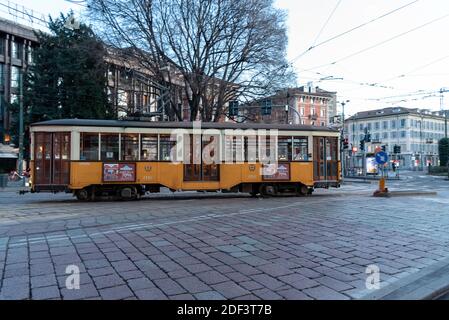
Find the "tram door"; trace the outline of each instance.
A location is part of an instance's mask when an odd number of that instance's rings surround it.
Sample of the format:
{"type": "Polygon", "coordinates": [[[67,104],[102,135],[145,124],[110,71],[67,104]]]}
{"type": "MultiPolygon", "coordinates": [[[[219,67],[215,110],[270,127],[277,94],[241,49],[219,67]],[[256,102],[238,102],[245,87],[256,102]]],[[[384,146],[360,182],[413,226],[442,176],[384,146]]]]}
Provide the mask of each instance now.
{"type": "Polygon", "coordinates": [[[314,181],[334,181],[338,180],[338,138],[334,137],[314,137],[314,181]]]}
{"type": "Polygon", "coordinates": [[[40,185],[68,185],[70,178],[70,133],[65,132],[47,133],[35,133],[35,168],[34,173],[35,184],[40,185]]]}
{"type": "Polygon", "coordinates": [[[215,137],[210,137],[210,141],[202,141],[202,136],[194,136],[190,135],[190,143],[184,145],[184,150],[189,152],[185,154],[185,159],[189,159],[189,163],[184,163],[184,181],[219,181],[219,165],[210,160],[215,157],[214,151],[207,153],[207,148],[209,144],[214,142],[215,137]],[[208,159],[204,158],[208,156],[208,159]]]}

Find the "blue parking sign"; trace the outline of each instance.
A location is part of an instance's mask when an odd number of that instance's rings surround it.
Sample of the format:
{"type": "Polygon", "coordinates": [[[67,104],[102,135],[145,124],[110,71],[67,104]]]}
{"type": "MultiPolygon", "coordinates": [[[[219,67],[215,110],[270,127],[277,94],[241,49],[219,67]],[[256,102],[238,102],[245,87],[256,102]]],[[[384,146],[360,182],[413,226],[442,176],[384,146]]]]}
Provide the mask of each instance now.
{"type": "Polygon", "coordinates": [[[376,157],[376,161],[379,165],[383,165],[388,162],[388,154],[385,152],[381,151],[381,152],[376,153],[375,159],[376,157]]]}

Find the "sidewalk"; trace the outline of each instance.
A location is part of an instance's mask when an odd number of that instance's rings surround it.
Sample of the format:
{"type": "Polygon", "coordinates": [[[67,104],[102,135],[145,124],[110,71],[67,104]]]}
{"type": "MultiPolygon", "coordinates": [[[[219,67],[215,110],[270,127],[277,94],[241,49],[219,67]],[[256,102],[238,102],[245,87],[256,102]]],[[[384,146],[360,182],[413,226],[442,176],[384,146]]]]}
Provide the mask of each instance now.
{"type": "Polygon", "coordinates": [[[394,283],[361,298],[363,300],[433,300],[438,298],[449,290],[449,259],[445,259],[426,268],[419,272],[406,277],[394,283]]]}

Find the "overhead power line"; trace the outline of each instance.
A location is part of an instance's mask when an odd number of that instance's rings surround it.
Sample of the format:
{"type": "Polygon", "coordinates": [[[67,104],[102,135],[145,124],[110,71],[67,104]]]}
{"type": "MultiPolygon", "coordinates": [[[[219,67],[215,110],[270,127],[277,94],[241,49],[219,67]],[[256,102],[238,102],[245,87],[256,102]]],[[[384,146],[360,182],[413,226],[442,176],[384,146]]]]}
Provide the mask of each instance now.
{"type": "Polygon", "coordinates": [[[312,50],[316,48],[346,35],[355,31],[368,25],[384,18],[395,13],[412,5],[420,1],[421,0],[416,0],[402,6],[388,12],[377,17],[366,22],[356,26],[348,30],[336,35],[317,44],[313,45],[303,52],[291,60],[291,63],[293,63],[300,58],[312,50]]]}
{"type": "Polygon", "coordinates": [[[444,15],[413,28],[387,39],[373,45],[341,58],[331,63],[321,64],[323,65],[315,66],[315,67],[303,70],[301,71],[309,71],[317,69],[328,66],[334,65],[353,57],[361,54],[367,51],[371,50],[387,43],[404,36],[418,30],[449,17],[449,13],[448,13],[444,15]]]}
{"type": "Polygon", "coordinates": [[[339,0],[336,4],[334,8],[331,12],[329,16],[320,30],[313,43],[311,47],[314,47],[316,44],[318,40],[327,26],[334,15],[340,4],[341,4],[342,0],[339,0]]]}

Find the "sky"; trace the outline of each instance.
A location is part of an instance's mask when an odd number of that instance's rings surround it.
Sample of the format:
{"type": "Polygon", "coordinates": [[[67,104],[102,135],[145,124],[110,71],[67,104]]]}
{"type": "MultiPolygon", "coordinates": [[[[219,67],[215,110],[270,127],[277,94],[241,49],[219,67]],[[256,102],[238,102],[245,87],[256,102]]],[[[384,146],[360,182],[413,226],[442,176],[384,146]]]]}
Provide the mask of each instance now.
{"type": "MultiPolygon", "coordinates": [[[[287,25],[289,38],[288,59],[298,74],[298,86],[311,82],[315,85],[327,90],[337,92],[339,102],[349,101],[346,105],[345,112],[347,117],[360,111],[395,106],[440,110],[440,88],[449,88],[449,42],[445,36],[449,26],[449,1],[443,0],[275,0],[275,5],[279,8],[284,9],[288,15],[287,25]],[[398,11],[342,36],[339,35],[353,28],[377,18],[400,7],[398,11]],[[337,38],[323,44],[320,43],[337,36],[337,38]],[[315,45],[314,50],[306,50],[315,45]]],[[[14,17],[4,5],[16,6],[20,10],[34,10],[34,15],[54,16],[73,9],[76,16],[81,17],[84,7],[64,0],[0,0],[0,16],[23,23],[27,22],[20,18],[14,17]]],[[[444,104],[449,110],[449,92],[444,95],[444,104]]]]}

